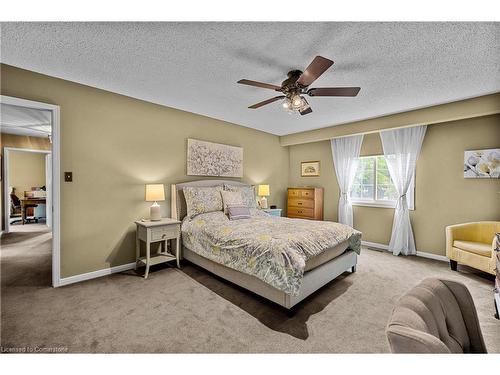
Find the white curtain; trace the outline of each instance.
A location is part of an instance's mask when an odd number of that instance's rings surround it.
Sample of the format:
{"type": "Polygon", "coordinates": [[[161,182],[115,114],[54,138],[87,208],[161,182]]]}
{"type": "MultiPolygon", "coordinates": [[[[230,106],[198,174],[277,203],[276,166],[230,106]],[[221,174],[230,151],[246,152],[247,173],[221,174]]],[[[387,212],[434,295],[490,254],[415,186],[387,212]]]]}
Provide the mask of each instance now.
{"type": "Polygon", "coordinates": [[[407,194],[411,181],[415,173],[416,164],[427,127],[426,125],[380,132],[384,154],[392,180],[399,196],[395,210],[391,237],[389,248],[395,256],[401,253],[405,255],[415,255],[416,251],[413,233],[408,209],[407,194]]]}
{"type": "Polygon", "coordinates": [[[336,176],[337,178],[340,190],[340,196],[338,210],[338,222],[351,226],[353,226],[353,220],[352,205],[350,199],[350,192],[357,168],[358,164],[358,159],[363,139],[363,135],[355,135],[357,136],[344,137],[331,139],[332,154],[336,176]]]}

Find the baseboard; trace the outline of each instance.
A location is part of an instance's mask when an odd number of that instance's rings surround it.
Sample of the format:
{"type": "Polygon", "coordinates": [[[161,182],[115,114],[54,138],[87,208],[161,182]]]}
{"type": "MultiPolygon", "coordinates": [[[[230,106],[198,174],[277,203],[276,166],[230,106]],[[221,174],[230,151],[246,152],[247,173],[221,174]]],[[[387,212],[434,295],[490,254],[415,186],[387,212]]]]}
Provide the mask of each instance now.
{"type": "MultiPolygon", "coordinates": [[[[450,260],[445,256],[439,255],[431,253],[419,251],[417,251],[416,256],[442,261],[448,262],[450,260]]],[[[365,241],[361,241],[361,245],[368,247],[390,251],[388,245],[373,242],[365,241]]]]}
{"type": "Polygon", "coordinates": [[[388,252],[389,248],[388,245],[386,245],[378,243],[366,241],[361,241],[361,245],[368,247],[374,248],[377,249],[387,250],[388,252]]]}
{"type": "MultiPolygon", "coordinates": [[[[108,275],[133,269],[135,268],[136,264],[135,262],[130,263],[109,268],[99,270],[82,274],[72,276],[60,279],[59,286],[63,286],[108,275]]],[[[448,262],[448,258],[444,256],[434,254],[425,252],[417,251],[416,255],[422,257],[442,261],[448,262]]],[[[365,241],[361,241],[361,245],[365,246],[388,251],[388,245],[373,242],[365,241]]]]}
{"type": "Polygon", "coordinates": [[[432,259],[440,261],[449,262],[449,260],[446,256],[440,255],[435,254],[426,252],[418,251],[417,250],[416,256],[432,259]]]}
{"type": "Polygon", "coordinates": [[[131,263],[103,269],[91,272],[85,273],[64,278],[60,278],[59,286],[63,286],[79,282],[96,278],[109,275],[116,273],[125,271],[130,270],[135,268],[136,264],[135,262],[131,263]]]}

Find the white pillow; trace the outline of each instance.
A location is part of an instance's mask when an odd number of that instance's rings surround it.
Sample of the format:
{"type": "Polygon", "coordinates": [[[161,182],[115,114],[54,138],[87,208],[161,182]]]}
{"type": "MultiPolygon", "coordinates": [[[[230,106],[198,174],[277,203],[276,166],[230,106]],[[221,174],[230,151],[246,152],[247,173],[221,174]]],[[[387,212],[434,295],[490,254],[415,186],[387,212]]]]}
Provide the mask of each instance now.
{"type": "Polygon", "coordinates": [[[227,214],[228,212],[228,205],[236,205],[240,206],[245,205],[242,194],[240,191],[221,191],[223,205],[224,213],[227,214]]]}
{"type": "Polygon", "coordinates": [[[227,191],[237,192],[241,192],[242,197],[244,204],[248,206],[250,208],[257,208],[257,204],[256,200],[255,191],[253,186],[237,186],[228,184],[224,184],[224,190],[227,191]]]}

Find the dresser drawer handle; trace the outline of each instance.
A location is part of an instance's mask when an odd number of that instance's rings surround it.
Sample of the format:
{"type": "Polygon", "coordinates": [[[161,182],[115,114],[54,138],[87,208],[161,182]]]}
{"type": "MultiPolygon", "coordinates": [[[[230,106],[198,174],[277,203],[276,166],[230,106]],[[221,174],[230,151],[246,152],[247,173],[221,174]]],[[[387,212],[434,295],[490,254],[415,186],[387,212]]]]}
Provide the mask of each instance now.
{"type": "Polygon", "coordinates": [[[302,205],[303,203],[302,202],[298,202],[298,205],[302,205]]]}
{"type": "Polygon", "coordinates": [[[165,238],[166,236],[166,234],[164,234],[163,233],[162,238],[165,238]]]}
{"type": "Polygon", "coordinates": [[[302,211],[298,211],[298,213],[302,213],[302,211]]]}

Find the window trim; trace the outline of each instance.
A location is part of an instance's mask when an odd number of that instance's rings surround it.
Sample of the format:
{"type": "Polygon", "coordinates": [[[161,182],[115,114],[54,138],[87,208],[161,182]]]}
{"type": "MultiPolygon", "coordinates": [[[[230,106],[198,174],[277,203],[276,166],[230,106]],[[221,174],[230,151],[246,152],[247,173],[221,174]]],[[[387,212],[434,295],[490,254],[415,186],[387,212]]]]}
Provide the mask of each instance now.
{"type": "MultiPolygon", "coordinates": [[[[351,204],[354,206],[372,207],[381,208],[395,208],[397,201],[391,201],[371,199],[354,199],[350,197],[351,204]]],[[[408,190],[408,206],[409,210],[414,210],[415,196],[415,172],[414,174],[408,190]]],[[[376,159],[373,173],[375,174],[374,193],[376,195],[377,186],[376,159]]],[[[361,156],[357,159],[384,157],[383,153],[382,155],[369,155],[361,156]]]]}

